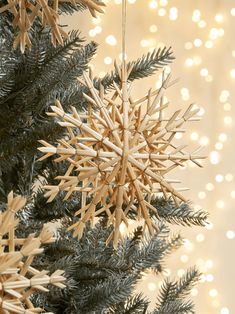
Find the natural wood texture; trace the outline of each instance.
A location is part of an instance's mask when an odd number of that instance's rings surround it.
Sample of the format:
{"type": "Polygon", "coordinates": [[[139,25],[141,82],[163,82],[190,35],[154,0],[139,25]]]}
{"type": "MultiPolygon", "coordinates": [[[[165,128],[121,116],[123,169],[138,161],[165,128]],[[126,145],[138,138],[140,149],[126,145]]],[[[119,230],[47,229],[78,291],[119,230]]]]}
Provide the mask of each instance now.
{"type": "Polygon", "coordinates": [[[27,238],[17,238],[14,231],[19,221],[15,217],[16,212],[25,206],[26,199],[20,196],[14,197],[12,191],[8,196],[7,210],[0,213],[0,313],[8,314],[15,313],[28,313],[26,314],[41,313],[45,311],[41,308],[35,308],[30,300],[30,296],[36,292],[45,291],[43,292],[49,291],[46,287],[49,283],[64,289],[65,285],[61,283],[66,279],[62,276],[63,271],[59,270],[55,271],[52,275],[48,276],[48,271],[43,270],[39,271],[31,266],[35,255],[40,254],[44,248],[40,248],[42,244],[51,243],[55,241],[55,240],[48,228],[44,227],[38,238],[34,234],[30,234],[27,238]]]}
{"type": "Polygon", "coordinates": [[[90,94],[83,95],[87,100],[97,110],[89,108],[86,113],[79,114],[73,106],[70,113],[65,113],[59,101],[56,101],[56,105],[51,107],[53,112],[47,114],[57,117],[61,126],[67,128],[69,140],[60,139],[56,147],[44,141],[39,141],[43,146],[38,149],[45,154],[40,160],[58,154],[57,162],[67,160],[70,165],[65,174],[57,177],[59,184],[54,186],[48,185],[44,187],[47,191],[45,195],[50,203],[60,191],[65,191],[67,200],[73,192],[82,192],[83,206],[75,213],[80,219],[68,229],[74,229],[74,236],[81,237],[86,222],[103,213],[108,216],[108,223],[113,224],[114,230],[109,239],[113,239],[115,247],[120,237],[119,227],[122,222],[128,225],[127,215],[130,210],[136,211],[139,217],[143,217],[146,225],[152,235],[154,231],[154,227],[150,218],[149,211],[158,211],[150,203],[156,193],[160,193],[166,198],[172,197],[176,203],[187,200],[180,192],[185,188],[175,188],[172,184],[180,181],[167,178],[167,174],[177,167],[183,166],[186,161],[190,161],[201,167],[198,160],[206,157],[198,155],[198,150],[190,154],[185,151],[185,145],[176,146],[173,142],[176,133],[185,131],[182,127],[185,122],[198,120],[197,111],[191,104],[181,116],[179,109],[169,118],[164,117],[166,109],[169,105],[163,102],[164,91],[171,85],[170,75],[163,75],[161,88],[155,91],[150,90],[141,100],[133,100],[130,95],[131,85],[126,81],[131,70],[126,71],[125,67],[120,68],[116,67],[121,80],[121,87],[114,83],[115,90],[110,98],[105,94],[102,86],[97,90],[88,74],[84,73],[82,83],[89,88],[90,94]]]}
{"type": "Polygon", "coordinates": [[[13,16],[13,27],[16,29],[17,33],[13,44],[14,48],[20,46],[21,51],[24,52],[25,47],[31,48],[31,43],[29,35],[29,31],[33,24],[36,18],[39,18],[43,27],[49,26],[51,30],[52,38],[52,42],[55,47],[57,42],[63,46],[63,37],[66,38],[67,34],[59,24],[59,14],[58,9],[61,2],[71,4],[75,6],[78,3],[84,4],[88,8],[94,18],[97,12],[103,13],[102,6],[105,6],[103,2],[95,0],[34,0],[7,0],[8,4],[0,6],[0,14],[8,10],[13,16]]]}

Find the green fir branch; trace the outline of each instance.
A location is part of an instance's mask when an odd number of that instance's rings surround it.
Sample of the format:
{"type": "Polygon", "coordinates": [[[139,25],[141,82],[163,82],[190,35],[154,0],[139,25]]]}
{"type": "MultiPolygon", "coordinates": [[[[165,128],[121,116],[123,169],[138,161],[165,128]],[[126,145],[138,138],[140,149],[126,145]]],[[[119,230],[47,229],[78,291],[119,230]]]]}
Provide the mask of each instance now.
{"type": "MultiPolygon", "coordinates": [[[[169,304],[176,301],[180,302],[188,296],[191,290],[198,281],[200,277],[200,273],[195,267],[188,270],[187,271],[178,281],[171,281],[168,279],[164,281],[161,287],[158,298],[156,306],[156,314],[164,313],[166,313],[161,310],[163,309],[169,304]]],[[[181,312],[184,313],[192,313],[190,312],[181,312]]]]}
{"type": "MultiPolygon", "coordinates": [[[[168,48],[164,47],[165,48],[160,48],[139,58],[135,61],[129,62],[127,64],[127,69],[132,68],[128,78],[129,81],[132,81],[140,79],[145,78],[154,74],[160,69],[165,66],[171,63],[174,59],[173,52],[171,47],[168,48]]],[[[109,88],[113,86],[113,82],[120,83],[120,79],[117,72],[114,71],[109,74],[105,75],[103,79],[94,79],[94,85],[98,88],[102,84],[105,88],[105,89],[109,88]]]]}
{"type": "Polygon", "coordinates": [[[122,314],[142,314],[147,313],[147,309],[150,302],[141,294],[135,294],[137,295],[130,296],[126,301],[126,302],[121,303],[116,307],[111,307],[110,312],[122,314]]]}
{"type": "MultiPolygon", "coordinates": [[[[209,215],[206,211],[200,210],[196,211],[191,208],[189,203],[181,203],[180,205],[176,205],[174,201],[172,199],[168,200],[163,199],[165,198],[156,197],[151,203],[157,210],[158,216],[165,221],[174,224],[186,226],[194,226],[192,225],[201,226],[205,226],[207,223],[208,215],[209,215]]],[[[151,212],[151,216],[155,216],[155,212],[151,212]]]]}
{"type": "MultiPolygon", "coordinates": [[[[169,64],[174,60],[173,53],[172,49],[164,47],[163,49],[154,50],[153,52],[143,56],[134,61],[127,63],[127,68],[133,67],[129,76],[128,80],[132,81],[153,75],[161,68],[169,64]]],[[[69,97],[63,97],[62,101],[65,106],[71,105],[75,106],[86,107],[86,101],[83,97],[83,93],[89,93],[88,88],[81,85],[72,86],[72,87],[69,91],[69,97]]],[[[96,88],[99,89],[100,85],[103,85],[106,91],[113,88],[113,82],[120,83],[120,79],[118,74],[115,70],[110,73],[105,75],[102,79],[98,78],[94,78],[93,83],[96,88]]]]}
{"type": "Polygon", "coordinates": [[[163,305],[160,309],[154,311],[153,314],[195,314],[194,308],[194,304],[190,301],[187,301],[183,302],[179,300],[175,300],[177,301],[172,301],[168,303],[163,305]]]}

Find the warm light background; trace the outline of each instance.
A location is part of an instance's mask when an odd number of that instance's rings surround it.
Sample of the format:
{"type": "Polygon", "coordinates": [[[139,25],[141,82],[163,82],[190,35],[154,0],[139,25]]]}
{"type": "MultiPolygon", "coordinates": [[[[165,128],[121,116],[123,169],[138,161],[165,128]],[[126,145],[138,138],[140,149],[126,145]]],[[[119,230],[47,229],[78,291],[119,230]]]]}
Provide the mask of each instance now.
{"type": "MultiPolygon", "coordinates": [[[[235,288],[235,244],[235,181],[234,177],[235,163],[234,117],[235,73],[235,0],[128,0],[127,43],[127,54],[128,60],[133,60],[153,49],[164,45],[173,47],[176,59],[171,69],[174,78],[180,77],[180,82],[168,91],[166,96],[171,103],[170,107],[172,112],[180,108],[185,108],[189,103],[194,102],[201,108],[200,115],[204,118],[199,122],[191,123],[183,137],[178,139],[179,143],[188,143],[190,147],[205,146],[203,153],[209,155],[202,169],[189,166],[185,169],[172,173],[171,177],[182,179],[182,186],[190,187],[190,191],[185,193],[194,204],[196,209],[201,207],[209,211],[211,224],[206,229],[195,227],[191,229],[185,228],[178,228],[187,239],[185,246],[172,256],[168,261],[167,266],[172,271],[168,272],[170,276],[180,276],[187,267],[197,264],[204,273],[201,283],[192,291],[196,304],[196,312],[202,314],[235,314],[234,292],[235,288]]],[[[90,17],[89,13],[77,14],[62,20],[62,22],[68,24],[70,29],[80,29],[87,40],[94,40],[100,44],[96,58],[92,62],[95,75],[101,76],[112,69],[114,59],[119,60],[121,49],[121,0],[108,0],[107,4],[106,13],[95,20],[90,17]]],[[[141,288],[154,303],[158,288],[162,278],[152,276],[148,276],[141,284],[141,288]]],[[[160,76],[156,75],[137,82],[133,91],[136,97],[144,95],[151,86],[155,87],[160,76]]]]}

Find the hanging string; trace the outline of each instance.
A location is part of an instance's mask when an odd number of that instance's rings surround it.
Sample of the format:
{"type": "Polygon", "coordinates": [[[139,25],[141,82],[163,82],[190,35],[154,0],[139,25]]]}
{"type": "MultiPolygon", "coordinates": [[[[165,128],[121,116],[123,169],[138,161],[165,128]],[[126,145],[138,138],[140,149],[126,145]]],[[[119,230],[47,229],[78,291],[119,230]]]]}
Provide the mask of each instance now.
{"type": "Polygon", "coordinates": [[[126,0],[122,0],[122,62],[124,69],[126,65],[126,59],[125,61],[126,53],[126,16],[127,2],[126,0]]]}

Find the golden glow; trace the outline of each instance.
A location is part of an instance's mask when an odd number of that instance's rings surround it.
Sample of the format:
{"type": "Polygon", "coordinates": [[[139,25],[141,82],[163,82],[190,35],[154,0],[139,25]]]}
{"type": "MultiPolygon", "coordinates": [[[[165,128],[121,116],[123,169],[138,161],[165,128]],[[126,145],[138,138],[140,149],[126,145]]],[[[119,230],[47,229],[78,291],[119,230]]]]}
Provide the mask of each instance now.
{"type": "Polygon", "coordinates": [[[214,165],[219,163],[220,157],[219,153],[216,151],[212,151],[209,156],[210,157],[210,161],[212,165],[213,164],[214,165]]]}
{"type": "Polygon", "coordinates": [[[184,269],[180,269],[177,271],[177,275],[180,277],[181,277],[185,274],[185,270],[184,269]]]}
{"type": "Polygon", "coordinates": [[[194,297],[198,295],[198,289],[197,288],[193,288],[191,291],[190,295],[191,293],[191,297],[192,295],[194,297]]]}
{"type": "Polygon", "coordinates": [[[156,9],[158,6],[157,2],[153,0],[149,3],[150,10],[151,9],[156,9]]]}
{"type": "Polygon", "coordinates": [[[97,34],[101,33],[102,31],[102,27],[100,26],[96,26],[94,29],[94,30],[96,33],[97,34]]]}
{"type": "Polygon", "coordinates": [[[97,18],[92,18],[93,25],[94,23],[96,25],[101,23],[101,17],[99,16],[95,17],[97,18]]]}
{"type": "Polygon", "coordinates": [[[216,203],[216,207],[219,209],[223,209],[225,206],[225,204],[223,200],[218,200],[216,203]]]}
{"type": "Polygon", "coordinates": [[[127,229],[125,224],[122,222],[119,227],[119,229],[122,235],[124,235],[126,231],[126,229],[127,229]]]}
{"type": "Polygon", "coordinates": [[[231,230],[228,230],[226,233],[226,237],[231,240],[232,239],[234,239],[235,237],[235,232],[231,230]]]}
{"type": "Polygon", "coordinates": [[[209,222],[206,226],[207,231],[208,230],[212,230],[214,227],[213,223],[211,222],[209,222]]]}
{"type": "Polygon", "coordinates": [[[222,150],[224,145],[222,144],[224,143],[218,142],[215,144],[215,149],[220,150],[222,150]]]}
{"type": "Polygon", "coordinates": [[[193,45],[191,42],[186,42],[184,46],[185,48],[185,49],[189,50],[192,49],[193,45]]]}
{"type": "MultiPolygon", "coordinates": [[[[122,61],[123,59],[123,54],[121,52],[119,55],[119,60],[122,61]]],[[[127,60],[127,54],[125,54],[124,57],[125,60],[127,60]]]]}
{"type": "Polygon", "coordinates": [[[189,259],[188,255],[185,254],[181,256],[180,259],[182,263],[186,263],[190,260],[189,259]]]}
{"type": "Polygon", "coordinates": [[[207,274],[206,277],[206,281],[209,282],[213,282],[214,278],[215,277],[211,274],[207,274]]]}
{"type": "Polygon", "coordinates": [[[227,135],[225,133],[221,133],[218,138],[219,138],[220,141],[223,142],[227,141],[227,135]]]}
{"type": "Polygon", "coordinates": [[[207,24],[204,20],[200,20],[198,23],[198,26],[201,28],[205,28],[207,24]]]}
{"type": "Polygon", "coordinates": [[[186,66],[191,67],[193,64],[193,59],[189,58],[187,60],[186,58],[185,64],[186,66]]]}
{"type": "Polygon", "coordinates": [[[206,268],[211,269],[213,266],[213,261],[209,259],[210,260],[207,260],[205,264],[206,268]]]}
{"type": "Polygon", "coordinates": [[[212,75],[208,75],[205,77],[205,81],[208,82],[212,82],[213,80],[213,76],[212,75]]]}
{"type": "Polygon", "coordinates": [[[230,12],[232,16],[235,16],[235,8],[232,8],[230,12]]]}
{"type": "Polygon", "coordinates": [[[182,133],[177,133],[175,136],[175,138],[179,140],[183,137],[182,133]]]}
{"type": "Polygon", "coordinates": [[[206,190],[209,191],[213,191],[214,189],[214,185],[211,183],[207,183],[206,186],[206,190]]]}
{"type": "Polygon", "coordinates": [[[117,43],[117,41],[114,35],[111,35],[107,36],[105,40],[107,44],[112,45],[110,46],[115,46],[117,43]]]}
{"type": "Polygon", "coordinates": [[[220,314],[230,314],[230,312],[228,308],[227,307],[223,307],[220,312],[220,314]]]}
{"type": "Polygon", "coordinates": [[[214,297],[213,298],[217,296],[218,295],[218,291],[215,289],[211,289],[209,292],[210,297],[214,297]]]}
{"type": "Polygon", "coordinates": [[[217,38],[219,35],[218,29],[214,28],[213,27],[210,31],[210,37],[212,40],[217,38]]]}
{"type": "Polygon", "coordinates": [[[197,141],[199,137],[199,134],[197,132],[193,132],[193,134],[192,132],[190,136],[193,141],[197,141]]]}
{"type": "Polygon", "coordinates": [[[230,173],[229,173],[225,175],[225,180],[228,182],[232,182],[234,178],[234,176],[230,173]]]}
{"type": "Polygon", "coordinates": [[[195,56],[193,59],[195,65],[200,65],[201,63],[201,58],[199,56],[195,56]]]}
{"type": "Polygon", "coordinates": [[[225,103],[227,102],[230,95],[229,91],[227,90],[223,90],[221,93],[219,98],[220,102],[225,103]]]}
{"type": "Polygon", "coordinates": [[[205,136],[201,137],[199,143],[201,144],[199,145],[206,146],[207,146],[209,142],[209,138],[205,136]]]}
{"type": "Polygon", "coordinates": [[[211,40],[207,40],[209,41],[206,41],[205,46],[206,48],[211,49],[213,46],[213,42],[211,40]]]}
{"type": "Polygon", "coordinates": [[[168,0],[160,0],[160,6],[167,6],[168,4],[168,0]]]}
{"type": "Polygon", "coordinates": [[[208,75],[209,73],[208,69],[204,68],[200,70],[200,75],[204,77],[208,75]]]}
{"type": "Polygon", "coordinates": [[[224,21],[224,18],[222,14],[216,14],[215,19],[216,22],[221,23],[224,21]]]}
{"type": "Polygon", "coordinates": [[[235,199],[235,190],[230,193],[231,198],[235,199]]]}
{"type": "Polygon", "coordinates": [[[104,63],[108,65],[111,64],[112,64],[112,58],[110,57],[105,57],[104,59],[104,63]]]}
{"type": "Polygon", "coordinates": [[[235,78],[235,69],[232,69],[230,72],[231,77],[234,78],[235,78]]]}
{"type": "Polygon", "coordinates": [[[166,9],[162,8],[161,7],[158,11],[158,15],[162,17],[166,15],[166,9]]]}
{"type": "Polygon", "coordinates": [[[91,37],[95,37],[96,36],[96,32],[95,29],[91,29],[89,32],[89,36],[91,37]]]}
{"type": "Polygon", "coordinates": [[[223,28],[219,28],[218,30],[218,34],[220,37],[224,36],[225,32],[223,28]]]}
{"type": "Polygon", "coordinates": [[[193,11],[192,20],[194,22],[199,22],[200,20],[201,14],[200,10],[195,10],[193,11]]]}
{"type": "Polygon", "coordinates": [[[205,236],[204,235],[200,233],[200,235],[199,233],[196,237],[197,242],[203,242],[205,240],[205,236]]]}
{"type": "Polygon", "coordinates": [[[152,282],[149,282],[147,286],[149,291],[154,291],[158,288],[157,287],[156,283],[152,282]]]}
{"type": "Polygon", "coordinates": [[[176,7],[172,7],[171,9],[170,7],[169,19],[175,21],[178,17],[178,9],[176,7]]]}
{"type": "Polygon", "coordinates": [[[231,125],[233,120],[231,116],[225,116],[224,119],[224,124],[228,126],[230,126],[231,125]]]}
{"type": "Polygon", "coordinates": [[[200,109],[198,113],[198,116],[203,116],[205,113],[205,109],[202,107],[200,107],[200,109]]]}
{"type": "Polygon", "coordinates": [[[220,303],[218,300],[219,299],[213,299],[211,303],[213,307],[217,309],[218,307],[219,309],[220,303]]]}
{"type": "Polygon", "coordinates": [[[225,103],[223,107],[225,111],[230,111],[231,109],[231,104],[229,103],[225,103]]]}
{"type": "Polygon", "coordinates": [[[170,276],[171,274],[171,270],[167,268],[164,270],[165,277],[166,276],[170,276]]]}
{"type": "Polygon", "coordinates": [[[154,24],[150,26],[149,29],[151,33],[156,33],[158,29],[156,25],[154,24]]]}
{"type": "Polygon", "coordinates": [[[195,48],[196,47],[200,47],[202,44],[202,40],[198,38],[197,37],[194,41],[195,48]]]}
{"type": "Polygon", "coordinates": [[[220,174],[217,174],[215,177],[216,182],[220,183],[224,181],[224,176],[220,174]]]}
{"type": "Polygon", "coordinates": [[[182,100],[187,101],[191,98],[190,97],[189,90],[188,89],[184,87],[185,88],[182,88],[180,92],[181,94],[182,100]]]}

